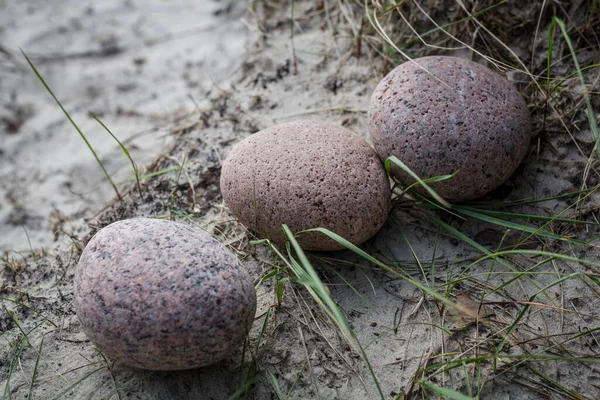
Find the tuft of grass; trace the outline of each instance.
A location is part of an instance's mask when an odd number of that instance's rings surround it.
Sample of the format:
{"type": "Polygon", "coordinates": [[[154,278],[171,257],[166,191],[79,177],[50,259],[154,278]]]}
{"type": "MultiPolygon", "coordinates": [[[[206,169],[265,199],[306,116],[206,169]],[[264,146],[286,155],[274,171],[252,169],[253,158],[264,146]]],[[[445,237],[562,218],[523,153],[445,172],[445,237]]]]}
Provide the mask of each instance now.
{"type": "Polygon", "coordinates": [[[270,244],[273,250],[296,277],[295,282],[305,287],[319,306],[329,317],[336,325],[348,343],[360,353],[368,368],[375,384],[380,397],[384,399],[385,397],[375,373],[366,353],[342,312],[330,296],[328,291],[325,287],[306,255],[288,226],[284,224],[282,227],[288,241],[286,245],[287,258],[274,246],[270,244]]]}
{"type": "MultiPolygon", "coordinates": [[[[550,289],[571,281],[588,281],[598,286],[597,276],[600,272],[600,263],[593,260],[575,257],[570,255],[542,250],[520,249],[518,244],[512,249],[502,250],[502,241],[495,250],[488,249],[434,215],[430,210],[445,210],[442,204],[423,203],[419,198],[418,204],[425,204],[418,212],[425,213],[434,225],[446,232],[482,252],[483,256],[479,257],[464,267],[457,278],[452,278],[441,286],[427,286],[400,269],[390,267],[338,235],[323,228],[314,228],[291,235],[288,228],[286,232],[288,238],[312,232],[319,232],[388,273],[401,278],[450,309],[455,309],[477,327],[480,323],[493,327],[494,350],[474,357],[452,356],[449,360],[428,366],[427,361],[415,375],[420,377],[414,381],[416,386],[407,393],[417,388],[426,395],[443,396],[453,399],[471,398],[485,387],[488,365],[495,365],[500,361],[513,360],[518,365],[529,365],[533,362],[552,359],[552,347],[558,344],[546,346],[532,356],[507,354],[505,348],[508,343],[513,347],[525,325],[525,317],[532,313],[532,308],[547,307],[535,299],[542,294],[550,303],[554,302],[550,289]],[[501,327],[494,321],[481,320],[476,306],[474,311],[463,303],[450,300],[450,296],[460,280],[476,280],[479,275],[485,278],[480,304],[494,304],[485,299],[493,295],[498,295],[511,284],[518,284],[522,281],[529,283],[534,290],[524,302],[507,302],[515,307],[522,306],[511,322],[504,322],[501,327]],[[562,273],[556,270],[556,278],[542,286],[533,278],[547,274],[538,269],[557,261],[588,267],[588,272],[562,273]],[[468,396],[451,388],[432,383],[430,379],[441,374],[447,374],[463,369],[468,388],[468,396]],[[514,277],[494,288],[491,278],[504,276],[505,271],[496,271],[493,267],[494,263],[507,267],[514,277]],[[534,263],[523,271],[509,261],[512,257],[522,257],[534,263]],[[486,274],[471,273],[474,267],[490,261],[492,266],[486,274]],[[472,385],[469,379],[470,370],[474,375],[472,385]]],[[[463,205],[452,205],[452,214],[462,215],[465,219],[476,220],[505,229],[504,240],[512,230],[543,240],[556,240],[577,246],[588,246],[590,241],[584,241],[556,234],[545,229],[552,223],[559,222],[564,224],[597,226],[598,222],[591,222],[560,217],[564,212],[578,203],[576,203],[554,216],[548,217],[488,209],[482,203],[475,206],[463,205]],[[511,222],[512,219],[541,221],[544,225],[535,227],[511,222]]],[[[565,355],[556,358],[566,362],[585,363],[588,357],[573,357],[565,355]]],[[[405,234],[403,234],[421,271],[424,280],[428,281],[423,267],[405,234]]],[[[310,269],[296,273],[306,281],[299,279],[297,283],[304,284],[313,278],[303,276],[310,273],[310,269]]],[[[321,297],[320,305],[326,307],[328,291],[324,290],[316,297],[321,297]]],[[[351,335],[342,323],[336,320],[336,326],[347,336],[351,335]]],[[[292,267],[304,266],[305,260],[299,258],[300,262],[291,262],[292,267]]],[[[342,277],[342,281],[352,288],[351,284],[342,277]]],[[[292,245],[297,255],[299,249],[292,245]]],[[[564,393],[570,393],[568,388],[564,388],[564,393]]],[[[288,248],[288,257],[293,257],[288,248]]],[[[455,334],[448,331],[451,337],[455,334]]],[[[434,258],[431,263],[433,270],[434,258]]]]}

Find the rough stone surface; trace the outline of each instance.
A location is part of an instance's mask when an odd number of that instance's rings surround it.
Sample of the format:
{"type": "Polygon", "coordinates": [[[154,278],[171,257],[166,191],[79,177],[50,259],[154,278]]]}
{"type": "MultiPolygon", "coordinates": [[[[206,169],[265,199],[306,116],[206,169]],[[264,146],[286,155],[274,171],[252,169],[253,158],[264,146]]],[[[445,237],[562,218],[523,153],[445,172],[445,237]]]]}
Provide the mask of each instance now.
{"type": "MultiPolygon", "coordinates": [[[[261,237],[268,237],[278,245],[285,241],[281,226],[286,223],[294,233],[309,228],[324,227],[342,236],[354,244],[360,244],[375,234],[386,220],[390,207],[391,192],[388,177],[377,155],[367,142],[343,127],[320,121],[296,121],[269,128],[252,135],[241,142],[232,150],[223,165],[221,176],[221,189],[225,202],[240,221],[261,237]]],[[[299,236],[299,242],[305,249],[326,251],[338,249],[342,247],[318,232],[299,236]]]]}
{"type": "Polygon", "coordinates": [[[75,276],[75,302],[77,313],[88,338],[107,355],[133,367],[154,370],[177,370],[194,368],[212,364],[224,358],[241,344],[252,324],[256,308],[256,296],[251,279],[237,258],[209,235],[183,224],[161,220],[140,218],[120,221],[103,228],[90,241],[82,253],[75,276]]]}
{"type": "MultiPolygon", "coordinates": [[[[523,98],[513,85],[498,74],[479,64],[455,57],[430,56],[403,63],[388,74],[379,84],[372,95],[368,115],[369,127],[375,148],[382,160],[394,154],[419,176],[425,178],[460,172],[452,179],[434,184],[434,189],[447,200],[458,201],[480,197],[499,186],[514,172],[526,154],[531,133],[530,113],[523,98]]],[[[392,172],[406,185],[413,183],[413,179],[396,167],[392,172]]]]}

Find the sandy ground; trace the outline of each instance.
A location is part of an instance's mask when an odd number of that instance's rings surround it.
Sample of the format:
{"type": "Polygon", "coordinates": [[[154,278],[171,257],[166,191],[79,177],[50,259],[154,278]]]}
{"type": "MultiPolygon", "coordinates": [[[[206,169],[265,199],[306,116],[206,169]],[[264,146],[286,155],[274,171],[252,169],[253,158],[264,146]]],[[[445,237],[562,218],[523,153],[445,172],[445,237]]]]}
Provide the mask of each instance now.
{"type": "MultiPolygon", "coordinates": [[[[14,399],[223,399],[234,395],[252,399],[295,398],[360,399],[381,397],[366,364],[301,286],[289,283],[279,303],[272,278],[259,285],[257,318],[245,348],[214,366],[183,372],[154,372],[135,370],[103,358],[81,332],[71,301],[74,269],[81,248],[96,230],[115,220],[137,216],[170,216],[211,232],[237,254],[256,281],[277,267],[267,247],[250,245],[248,234],[223,207],[218,186],[221,161],[237,141],[276,123],[300,118],[323,119],[341,124],[368,139],[365,117],[370,93],[395,60],[382,54],[386,49],[367,31],[358,58],[355,37],[360,28],[361,9],[348,4],[316,10],[317,1],[296,2],[294,22],[290,22],[289,3],[279,11],[256,1],[213,16],[225,3],[206,2],[205,6],[157,2],[147,8],[127,2],[91,12],[84,6],[67,6],[62,10],[38,5],[28,18],[58,19],[67,14],[80,24],[80,33],[68,35],[77,24],[58,23],[49,31],[62,38],[58,44],[48,32],[31,34],[16,16],[28,14],[26,5],[2,4],[14,17],[4,30],[3,49],[11,49],[1,62],[12,68],[1,76],[3,103],[20,104],[27,116],[15,133],[4,127],[2,149],[2,246],[25,252],[10,252],[1,274],[3,303],[0,383],[14,399]],[[148,173],[186,163],[182,173],[168,173],[143,182],[144,200],[129,185],[124,190],[124,200],[102,207],[112,193],[86,148],[41,89],[15,50],[19,46],[29,53],[58,95],[89,134],[112,172],[128,178],[127,159],[85,113],[92,108],[123,139],[144,131],[150,132],[131,142],[139,164],[149,160],[148,173]],[[197,54],[191,51],[199,37],[212,36],[197,54]],[[35,251],[30,251],[21,224],[26,226],[35,251]],[[55,244],[52,233],[61,228],[74,238],[59,235],[55,244]],[[170,20],[181,15],[185,17],[174,32],[170,20]],[[7,100],[12,87],[18,100],[7,100]],[[162,123],[178,118],[176,126],[162,123]]],[[[448,308],[403,280],[347,252],[310,255],[333,298],[344,313],[367,354],[384,398],[423,397],[417,381],[443,367],[442,363],[493,353],[503,336],[507,343],[496,361],[468,362],[449,373],[432,376],[427,382],[484,399],[521,399],[598,398],[600,370],[594,362],[573,362],[564,358],[595,359],[600,349],[594,332],[599,326],[597,289],[586,279],[566,279],[535,296],[544,286],[557,282],[556,273],[578,276],[591,272],[583,263],[559,259],[536,266],[541,257],[521,255],[470,265],[482,255],[480,250],[438,228],[430,216],[437,216],[487,249],[514,248],[560,252],[590,260],[599,260],[596,242],[582,247],[534,237],[523,241],[523,234],[474,220],[460,221],[399,202],[384,228],[362,248],[372,255],[466,307],[480,311],[478,296],[488,288],[500,288],[487,297],[481,320],[448,308]],[[540,303],[529,310],[511,335],[504,335],[528,302],[540,303]],[[523,271],[535,267],[535,273],[513,282],[510,267],[523,271]]],[[[524,92],[535,120],[535,137],[526,160],[512,178],[485,200],[505,202],[558,196],[597,184],[594,168],[582,176],[595,145],[583,110],[566,115],[566,109],[583,109],[577,90],[565,90],[553,104],[562,111],[545,113],[540,99],[523,74],[509,70],[507,76],[524,92]]],[[[513,51],[541,72],[545,62],[544,39],[533,40],[540,4],[506,6],[495,14],[496,29],[513,51]],[[517,14],[529,22],[515,22],[517,14]]],[[[562,217],[596,218],[598,199],[594,192],[577,207],[568,208],[577,200],[571,196],[519,207],[516,211],[551,216],[566,210],[562,217]]],[[[573,230],[573,225],[554,223],[552,231],[589,241],[599,234],[594,227],[573,230]]],[[[478,59],[468,49],[446,50],[417,45],[409,49],[412,56],[447,53],[478,59]]],[[[439,2],[447,7],[432,16],[441,23],[458,19],[463,14],[455,2],[439,2]]],[[[417,11],[411,23],[423,33],[430,25],[417,11]]],[[[581,51],[580,56],[598,62],[598,52],[581,51]]],[[[575,6],[564,14],[573,18],[582,12],[575,6]]],[[[557,62],[556,73],[570,68],[557,62]]],[[[434,34],[430,43],[445,44],[434,34]]],[[[589,75],[590,85],[597,85],[594,74],[589,75]]],[[[21,115],[9,109],[8,118],[21,115]]],[[[545,30],[549,16],[542,13],[545,30]]]]}
{"type": "Polygon", "coordinates": [[[238,15],[244,7],[233,7],[207,0],[195,2],[186,1],[152,2],[117,1],[89,2],[4,1],[0,5],[0,43],[2,51],[0,83],[2,136],[0,147],[0,249],[28,250],[27,233],[33,248],[47,247],[63,229],[67,231],[90,210],[97,210],[114,196],[114,192],[85,144],[32,72],[18,49],[25,51],[92,144],[110,174],[117,183],[134,176],[130,165],[118,145],[88,113],[93,112],[127,145],[137,163],[141,165],[149,163],[173,143],[174,122],[187,115],[207,110],[206,92],[221,90],[216,82],[224,82],[241,63],[240,56],[250,35],[238,15]]]}

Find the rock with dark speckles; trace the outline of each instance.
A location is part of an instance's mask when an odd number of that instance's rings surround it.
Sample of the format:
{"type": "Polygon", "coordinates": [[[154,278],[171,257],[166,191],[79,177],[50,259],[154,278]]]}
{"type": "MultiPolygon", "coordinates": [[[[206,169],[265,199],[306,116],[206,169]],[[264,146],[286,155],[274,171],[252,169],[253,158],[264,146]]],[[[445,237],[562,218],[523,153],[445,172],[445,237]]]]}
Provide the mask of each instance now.
{"type": "Polygon", "coordinates": [[[85,334],[105,354],[130,366],[153,370],[180,370],[205,366],[223,359],[242,343],[253,322],[256,308],[256,296],[252,281],[238,259],[208,234],[183,224],[162,220],[138,218],[116,222],[100,230],[90,241],[82,253],[75,275],[75,306],[85,334]]]}
{"type": "MultiPolygon", "coordinates": [[[[319,227],[324,227],[338,234],[355,244],[360,244],[375,234],[386,220],[390,207],[391,192],[388,177],[378,156],[366,141],[343,127],[320,121],[296,121],[271,127],[250,136],[238,144],[230,153],[224,163],[221,174],[221,190],[225,202],[240,221],[260,237],[268,237],[274,242],[281,245],[285,240],[281,224],[287,224],[293,232],[319,227]]],[[[297,237],[304,249],[325,251],[341,249],[340,245],[320,233],[314,232],[297,237]]]]}
{"type": "MultiPolygon", "coordinates": [[[[457,201],[477,198],[491,191],[508,179],[522,161],[527,151],[531,132],[530,114],[523,98],[513,85],[498,74],[479,64],[455,57],[433,56],[416,59],[403,63],[392,71],[380,82],[371,98],[368,116],[369,126],[375,148],[383,160],[394,154],[421,178],[426,178],[459,172],[454,178],[431,185],[446,200],[457,201]]],[[[393,174],[407,185],[414,182],[408,175],[396,167],[393,174]]]]}

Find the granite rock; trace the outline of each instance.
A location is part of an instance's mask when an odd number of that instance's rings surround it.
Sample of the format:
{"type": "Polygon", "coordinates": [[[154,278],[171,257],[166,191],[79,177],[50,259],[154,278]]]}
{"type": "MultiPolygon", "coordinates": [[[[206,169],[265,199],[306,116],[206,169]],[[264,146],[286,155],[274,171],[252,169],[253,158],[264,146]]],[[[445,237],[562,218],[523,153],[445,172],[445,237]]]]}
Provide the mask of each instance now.
{"type": "MultiPolygon", "coordinates": [[[[374,235],[386,220],[390,207],[391,191],[387,174],[377,155],[367,142],[343,127],[320,121],[294,121],[269,128],[252,135],[236,145],[224,162],[221,174],[221,191],[226,204],[240,221],[260,237],[267,237],[277,244],[283,244],[285,240],[281,224],[287,224],[293,232],[319,227],[324,227],[338,234],[355,244],[360,244],[374,235]]],[[[340,245],[320,233],[314,232],[297,237],[304,249],[324,251],[341,249],[340,245]]]]}
{"type": "MultiPolygon", "coordinates": [[[[451,201],[459,201],[477,198],[491,191],[506,181],[522,161],[527,151],[531,133],[531,118],[526,103],[516,88],[508,81],[495,72],[477,63],[454,57],[440,56],[430,56],[403,63],[390,72],[379,84],[372,95],[368,115],[368,122],[375,149],[383,161],[394,154],[422,179],[459,172],[454,178],[431,185],[441,196],[451,201]]],[[[415,182],[405,173],[395,166],[392,172],[405,186],[415,182]]]]}
{"type": "Polygon", "coordinates": [[[139,218],[115,222],[100,230],[89,242],[81,255],[75,277],[75,306],[85,334],[103,353],[130,366],[153,370],[176,370],[196,368],[214,363],[226,357],[241,345],[252,324],[256,308],[256,296],[252,281],[244,268],[236,257],[208,234],[184,224],[163,220],[139,218]]]}

